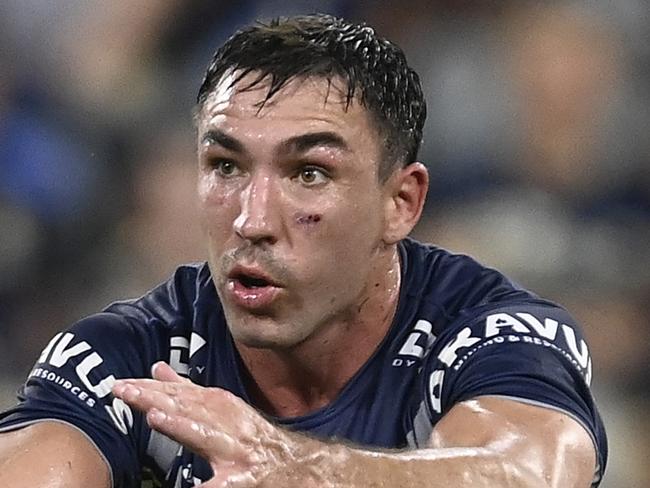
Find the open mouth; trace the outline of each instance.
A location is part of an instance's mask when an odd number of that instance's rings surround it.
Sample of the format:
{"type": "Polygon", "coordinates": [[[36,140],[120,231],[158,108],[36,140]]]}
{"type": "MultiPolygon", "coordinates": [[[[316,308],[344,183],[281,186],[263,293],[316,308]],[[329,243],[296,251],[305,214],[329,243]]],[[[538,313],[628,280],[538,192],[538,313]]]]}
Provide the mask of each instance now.
{"type": "Polygon", "coordinates": [[[238,285],[247,289],[263,288],[268,287],[277,287],[281,286],[262,270],[256,267],[249,267],[238,265],[233,268],[228,275],[228,278],[232,281],[237,283],[238,285]]]}
{"type": "Polygon", "coordinates": [[[261,270],[252,268],[247,268],[242,266],[238,266],[229,273],[226,288],[228,295],[233,302],[243,308],[250,310],[262,310],[269,306],[280,296],[283,286],[274,281],[261,270]]]}
{"type": "Polygon", "coordinates": [[[248,275],[244,274],[239,274],[234,277],[234,279],[240,282],[244,287],[249,289],[260,288],[268,286],[272,286],[272,284],[266,279],[248,275]]]}

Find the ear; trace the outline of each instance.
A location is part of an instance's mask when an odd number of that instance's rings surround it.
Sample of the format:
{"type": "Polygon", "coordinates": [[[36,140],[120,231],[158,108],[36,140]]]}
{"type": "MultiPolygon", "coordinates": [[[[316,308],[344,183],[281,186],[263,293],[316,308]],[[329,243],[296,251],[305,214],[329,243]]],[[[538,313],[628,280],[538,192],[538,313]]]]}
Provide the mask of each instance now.
{"type": "Polygon", "coordinates": [[[383,239],[386,244],[394,244],[408,235],[419,220],[421,216],[429,183],[428,171],[422,163],[416,162],[394,172],[386,183],[385,226],[383,239]]]}

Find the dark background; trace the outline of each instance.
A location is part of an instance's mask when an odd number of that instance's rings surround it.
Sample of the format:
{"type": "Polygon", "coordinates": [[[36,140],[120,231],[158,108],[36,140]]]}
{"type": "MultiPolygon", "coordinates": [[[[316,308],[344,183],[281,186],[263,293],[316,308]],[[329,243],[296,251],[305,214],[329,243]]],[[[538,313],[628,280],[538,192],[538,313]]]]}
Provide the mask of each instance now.
{"type": "Polygon", "coordinates": [[[585,327],[595,364],[594,385],[610,435],[612,458],[603,488],[650,487],[647,457],[650,444],[648,353],[650,297],[650,17],[646,0],[552,2],[459,0],[372,2],[125,0],[97,1],[75,0],[4,0],[0,6],[0,367],[0,408],[11,405],[16,389],[50,337],[76,320],[116,299],[138,296],[170,274],[178,263],[203,259],[203,250],[194,215],[194,150],[191,111],[203,71],[215,47],[240,25],[278,15],[324,11],[366,21],[403,47],[411,63],[421,74],[430,109],[421,159],[430,167],[432,182],[425,216],[415,236],[473,256],[504,271],[524,285],[567,306],[585,327]]]}

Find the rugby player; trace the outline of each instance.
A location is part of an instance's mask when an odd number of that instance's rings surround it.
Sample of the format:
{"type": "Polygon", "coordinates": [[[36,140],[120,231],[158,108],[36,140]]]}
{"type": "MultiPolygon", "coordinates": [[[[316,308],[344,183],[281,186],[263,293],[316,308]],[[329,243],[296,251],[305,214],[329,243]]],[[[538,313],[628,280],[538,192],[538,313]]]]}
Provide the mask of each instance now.
{"type": "Polygon", "coordinates": [[[578,325],[564,309],[512,283],[505,276],[470,259],[407,238],[421,214],[428,185],[428,170],[417,160],[426,110],[418,78],[397,46],[377,36],[372,28],[319,14],[281,20],[240,30],[215,53],[199,92],[196,116],[200,213],[207,249],[207,264],[181,266],[170,280],[137,300],[117,303],[56,335],[43,351],[19,395],[19,403],[0,417],[0,487],[138,487],[146,475],[165,487],[527,487],[586,487],[599,484],[608,454],[605,433],[589,389],[593,364],[578,325]]]}

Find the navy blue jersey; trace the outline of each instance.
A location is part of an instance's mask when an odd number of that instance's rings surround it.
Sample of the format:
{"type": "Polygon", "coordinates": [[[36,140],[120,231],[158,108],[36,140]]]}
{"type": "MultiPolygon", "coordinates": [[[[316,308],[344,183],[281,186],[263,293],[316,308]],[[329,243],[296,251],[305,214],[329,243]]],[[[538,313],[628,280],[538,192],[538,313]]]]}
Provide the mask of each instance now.
{"type": "MultiPolygon", "coordinates": [[[[565,310],[515,285],[497,271],[482,266],[467,256],[457,255],[407,239],[399,245],[402,268],[402,286],[394,322],[377,350],[330,405],[302,417],[272,419],[288,428],[324,438],[344,439],[360,446],[391,448],[415,448],[425,445],[435,424],[458,402],[486,395],[504,397],[565,412],[585,427],[595,443],[599,465],[593,484],[597,485],[605,465],[607,450],[605,433],[589,389],[592,367],[589,350],[577,325],[565,310]]],[[[229,331],[206,264],[179,267],[172,279],[137,300],[112,304],[104,312],[85,318],[55,337],[46,347],[19,394],[19,405],[0,416],[1,431],[48,419],[64,422],[82,430],[101,452],[110,466],[114,487],[138,487],[145,472],[169,488],[192,487],[211,478],[211,469],[205,461],[147,426],[145,418],[109,392],[115,378],[150,377],[151,364],[163,360],[197,384],[224,388],[249,401],[242,379],[242,363],[229,331]]]]}

